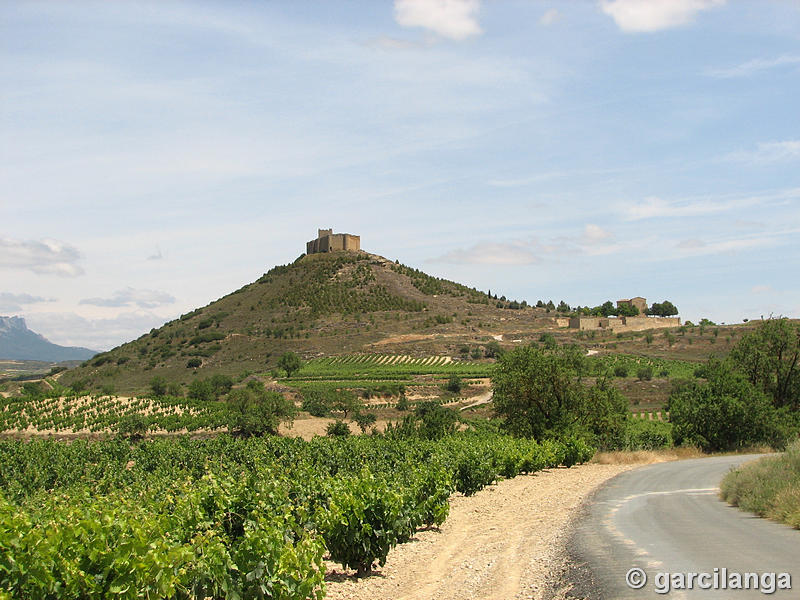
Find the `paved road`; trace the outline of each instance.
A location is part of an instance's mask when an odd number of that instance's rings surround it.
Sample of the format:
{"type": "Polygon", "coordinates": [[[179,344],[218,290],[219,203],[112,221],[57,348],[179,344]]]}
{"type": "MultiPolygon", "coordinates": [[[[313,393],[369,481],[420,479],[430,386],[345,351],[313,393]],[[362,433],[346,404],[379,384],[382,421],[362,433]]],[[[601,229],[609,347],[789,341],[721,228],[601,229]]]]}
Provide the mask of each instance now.
{"type": "Polygon", "coordinates": [[[759,518],[729,506],[718,498],[718,484],[730,468],[757,457],[757,455],[716,457],[661,463],[623,473],[600,489],[580,520],[571,541],[571,552],[578,566],[570,577],[575,586],[573,592],[576,597],[596,599],[663,598],[743,599],[772,597],[800,599],[800,531],[759,518]],[[777,590],[770,596],[758,590],[721,590],[699,589],[685,590],[656,593],[656,579],[659,573],[712,573],[716,567],[720,578],[724,567],[729,572],[790,572],[793,591],[777,590]],[[642,589],[634,590],[626,585],[626,574],[633,566],[643,569],[649,579],[642,589]]]}

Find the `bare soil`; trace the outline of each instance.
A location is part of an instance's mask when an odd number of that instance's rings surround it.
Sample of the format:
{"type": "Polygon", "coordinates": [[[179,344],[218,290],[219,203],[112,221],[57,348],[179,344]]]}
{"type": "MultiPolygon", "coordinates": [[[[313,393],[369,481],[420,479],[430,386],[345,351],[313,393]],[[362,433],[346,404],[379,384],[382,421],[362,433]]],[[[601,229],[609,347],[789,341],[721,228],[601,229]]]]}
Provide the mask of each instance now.
{"type": "Polygon", "coordinates": [[[560,589],[562,577],[567,568],[566,543],[569,527],[579,508],[595,488],[612,477],[635,466],[631,464],[602,465],[593,463],[568,469],[562,468],[502,481],[470,497],[456,495],[452,498],[450,515],[440,530],[420,531],[411,541],[392,550],[384,567],[377,568],[372,575],[360,580],[337,564],[328,563],[327,598],[334,600],[368,600],[379,599],[408,600],[539,599],[564,598],[566,590],[560,589]]]}

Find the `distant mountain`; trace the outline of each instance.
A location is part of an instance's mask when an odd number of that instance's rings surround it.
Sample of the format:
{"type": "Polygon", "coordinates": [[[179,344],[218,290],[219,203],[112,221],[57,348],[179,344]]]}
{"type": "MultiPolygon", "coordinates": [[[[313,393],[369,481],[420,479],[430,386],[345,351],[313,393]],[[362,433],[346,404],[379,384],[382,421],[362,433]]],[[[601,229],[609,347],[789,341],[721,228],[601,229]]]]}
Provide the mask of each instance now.
{"type": "Polygon", "coordinates": [[[67,347],[54,344],[42,336],[28,329],[24,319],[20,317],[6,317],[0,316],[0,359],[21,360],[34,360],[50,362],[57,362],[75,360],[85,361],[98,353],[82,347],[67,347]]]}

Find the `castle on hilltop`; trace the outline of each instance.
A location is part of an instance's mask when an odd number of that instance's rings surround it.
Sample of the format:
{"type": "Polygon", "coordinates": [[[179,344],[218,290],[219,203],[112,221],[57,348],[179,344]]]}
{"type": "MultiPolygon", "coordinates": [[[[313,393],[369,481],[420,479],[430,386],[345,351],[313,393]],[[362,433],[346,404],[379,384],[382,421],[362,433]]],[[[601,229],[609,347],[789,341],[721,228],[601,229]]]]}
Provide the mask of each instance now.
{"type": "Polygon", "coordinates": [[[306,254],[310,254],[337,251],[360,251],[360,236],[353,235],[345,233],[333,234],[333,229],[318,229],[318,237],[306,243],[306,254]]]}

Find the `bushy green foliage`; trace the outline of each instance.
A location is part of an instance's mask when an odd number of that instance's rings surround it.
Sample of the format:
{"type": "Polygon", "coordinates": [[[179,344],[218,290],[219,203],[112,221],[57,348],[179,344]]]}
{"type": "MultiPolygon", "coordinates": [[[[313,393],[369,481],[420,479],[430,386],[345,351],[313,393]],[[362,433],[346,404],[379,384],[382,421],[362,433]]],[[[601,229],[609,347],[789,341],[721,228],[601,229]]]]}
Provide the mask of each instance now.
{"type": "Polygon", "coordinates": [[[150,388],[152,392],[155,396],[162,396],[167,393],[168,383],[164,377],[160,376],[157,376],[150,380],[150,388]]]}
{"type": "Polygon", "coordinates": [[[462,388],[463,383],[460,377],[456,374],[452,374],[449,378],[447,383],[445,389],[450,392],[456,394],[460,393],[462,388]]]}
{"type": "Polygon", "coordinates": [[[653,370],[652,366],[649,365],[641,367],[637,370],[637,378],[641,381],[648,381],[652,380],[653,374],[653,370]]]}
{"type": "Polygon", "coordinates": [[[620,447],[607,449],[642,450],[654,450],[664,448],[668,448],[673,445],[672,430],[672,423],[665,421],[649,420],[632,418],[627,421],[626,425],[624,442],[620,447]]]}
{"type": "Polygon", "coordinates": [[[729,364],[711,360],[705,370],[706,381],[690,382],[671,394],[668,407],[673,428],[673,435],[676,443],[697,445],[705,450],[734,450],[751,445],[766,444],[778,448],[784,447],[791,433],[793,425],[790,415],[783,409],[776,409],[768,397],[742,374],[733,370],[729,364]]]}
{"type": "Polygon", "coordinates": [[[461,433],[435,441],[365,436],[303,440],[271,437],[161,440],[132,445],[122,440],[60,444],[49,441],[0,443],[0,587],[16,598],[157,598],[218,597],[303,599],[323,597],[323,552],[363,574],[384,560],[390,547],[409,539],[420,525],[440,525],[448,514],[448,499],[454,488],[470,495],[499,478],[589,459],[592,449],[576,441],[538,443],[489,433],[461,433]]]}
{"type": "Polygon", "coordinates": [[[353,419],[357,424],[363,433],[366,433],[367,428],[372,425],[374,425],[377,420],[376,414],[369,412],[359,412],[354,415],[353,419]]]}
{"type": "Polygon", "coordinates": [[[247,437],[277,434],[279,425],[283,422],[290,422],[294,419],[295,408],[292,402],[288,400],[280,393],[266,390],[261,382],[250,381],[245,388],[233,390],[229,395],[227,403],[228,407],[228,429],[236,435],[247,437]]]}
{"type": "Polygon", "coordinates": [[[119,435],[134,441],[142,439],[148,429],[148,424],[146,419],[143,415],[136,413],[127,415],[121,418],[117,424],[116,428],[119,435]]]}
{"type": "Polygon", "coordinates": [[[504,354],[498,362],[492,379],[495,410],[503,418],[506,429],[515,435],[540,439],[552,437],[558,438],[571,433],[594,435],[614,430],[628,418],[627,405],[617,391],[601,379],[591,388],[582,383],[581,376],[588,367],[581,350],[576,347],[561,347],[551,350],[528,345],[504,354]]]}
{"type": "Polygon", "coordinates": [[[769,396],[777,407],[787,407],[793,410],[800,409],[800,325],[792,323],[785,318],[763,320],[755,330],[743,336],[730,353],[730,358],[734,367],[742,372],[752,384],[760,389],[769,396]]]}
{"type": "Polygon", "coordinates": [[[299,370],[302,366],[302,362],[299,356],[293,352],[285,352],[280,358],[277,366],[287,372],[287,377],[291,377],[293,373],[299,370]]]}
{"type": "Polygon", "coordinates": [[[326,426],[326,435],[334,437],[345,437],[351,435],[351,431],[349,426],[346,422],[337,419],[326,426]]]}
{"type": "Polygon", "coordinates": [[[452,409],[444,407],[437,403],[433,402],[422,402],[417,404],[414,414],[419,423],[417,431],[420,436],[426,439],[438,439],[455,432],[457,426],[458,414],[452,409]]]}

